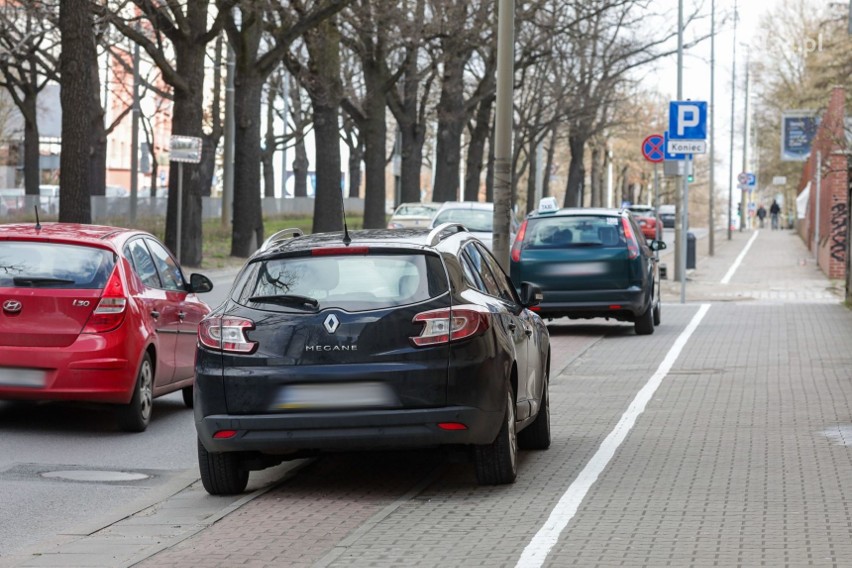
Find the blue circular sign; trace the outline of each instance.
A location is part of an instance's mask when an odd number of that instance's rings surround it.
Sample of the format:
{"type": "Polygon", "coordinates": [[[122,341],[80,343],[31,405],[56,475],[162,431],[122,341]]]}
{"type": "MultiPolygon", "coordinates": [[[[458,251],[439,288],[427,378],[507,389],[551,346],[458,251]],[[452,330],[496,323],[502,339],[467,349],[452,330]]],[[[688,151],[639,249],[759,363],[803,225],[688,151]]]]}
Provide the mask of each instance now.
{"type": "Polygon", "coordinates": [[[664,137],[659,134],[652,134],[645,138],[642,144],[642,153],[645,159],[651,162],[656,163],[662,162],[665,158],[664,149],[664,137]]]}

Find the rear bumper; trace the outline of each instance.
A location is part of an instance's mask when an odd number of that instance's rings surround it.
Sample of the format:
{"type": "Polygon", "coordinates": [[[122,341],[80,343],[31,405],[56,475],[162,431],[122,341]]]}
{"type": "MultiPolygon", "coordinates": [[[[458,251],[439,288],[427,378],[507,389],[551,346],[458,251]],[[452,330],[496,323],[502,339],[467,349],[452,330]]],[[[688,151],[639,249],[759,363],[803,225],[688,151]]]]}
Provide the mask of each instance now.
{"type": "Polygon", "coordinates": [[[128,403],[135,385],[138,360],[132,354],[141,352],[128,339],[128,334],[118,331],[102,334],[81,335],[70,346],[58,348],[20,347],[0,346],[0,399],[11,400],[57,400],[114,403],[128,403]]]}
{"type": "MultiPolygon", "coordinates": [[[[589,291],[562,293],[562,297],[557,301],[546,301],[532,309],[542,318],[557,318],[561,317],[580,318],[587,318],[607,317],[625,321],[632,321],[646,310],[646,294],[641,287],[635,286],[622,290],[589,291]]],[[[545,291],[545,300],[548,295],[545,291]]]]}
{"type": "Polygon", "coordinates": [[[209,452],[254,451],[271,454],[280,454],[300,450],[400,449],[452,444],[486,444],[493,441],[501,427],[504,416],[502,411],[490,412],[471,407],[458,406],[445,408],[273,414],[245,416],[222,415],[196,416],[196,426],[201,442],[209,452]],[[446,422],[460,423],[466,426],[466,430],[443,430],[437,424],[446,422]],[[234,430],[238,433],[230,439],[214,439],[212,435],[221,430],[234,430]]]}

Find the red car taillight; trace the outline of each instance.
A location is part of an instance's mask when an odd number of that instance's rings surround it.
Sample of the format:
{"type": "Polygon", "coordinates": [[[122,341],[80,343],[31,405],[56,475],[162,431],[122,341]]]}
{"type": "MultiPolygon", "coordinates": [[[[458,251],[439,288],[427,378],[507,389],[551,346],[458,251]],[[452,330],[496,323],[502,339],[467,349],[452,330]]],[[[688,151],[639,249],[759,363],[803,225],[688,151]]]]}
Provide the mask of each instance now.
{"type": "Polygon", "coordinates": [[[251,341],[246,337],[245,332],[255,328],[254,323],[250,320],[243,318],[215,316],[204,319],[200,322],[198,330],[198,340],[204,346],[212,350],[235,353],[248,354],[253,352],[257,346],[257,342],[251,341]]]}
{"type": "Polygon", "coordinates": [[[413,318],[413,322],[423,323],[424,327],[420,335],[409,338],[415,346],[424,346],[442,344],[460,340],[484,333],[490,326],[490,312],[485,308],[474,305],[463,305],[455,308],[443,308],[420,313],[413,318]]]}
{"type": "Polygon", "coordinates": [[[515,240],[512,247],[511,253],[511,257],[512,261],[516,262],[520,262],[521,251],[521,247],[523,240],[525,236],[525,232],[527,227],[527,221],[525,220],[520,227],[515,240]]]}
{"type": "Polygon", "coordinates": [[[639,245],[631,228],[629,220],[623,217],[622,218],[622,223],[625,237],[627,241],[629,259],[636,259],[639,255],[639,245]]]}
{"type": "Polygon", "coordinates": [[[88,319],[81,333],[102,333],[112,331],[119,327],[125,318],[127,299],[120,275],[118,265],[116,265],[104,288],[103,293],[97,306],[88,319]]]}

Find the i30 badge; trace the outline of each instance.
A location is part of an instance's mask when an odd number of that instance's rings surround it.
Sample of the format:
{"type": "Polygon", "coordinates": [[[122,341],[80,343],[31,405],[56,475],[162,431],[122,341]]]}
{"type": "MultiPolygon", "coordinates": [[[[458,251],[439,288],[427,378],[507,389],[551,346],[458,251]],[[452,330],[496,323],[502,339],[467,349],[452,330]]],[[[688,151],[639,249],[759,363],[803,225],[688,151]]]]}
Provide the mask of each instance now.
{"type": "Polygon", "coordinates": [[[340,324],[339,320],[336,315],[330,314],[324,321],[324,326],[328,333],[332,334],[336,331],[340,324]]]}
{"type": "Polygon", "coordinates": [[[8,313],[19,313],[22,308],[22,303],[19,301],[10,299],[3,302],[3,310],[8,313]]]}

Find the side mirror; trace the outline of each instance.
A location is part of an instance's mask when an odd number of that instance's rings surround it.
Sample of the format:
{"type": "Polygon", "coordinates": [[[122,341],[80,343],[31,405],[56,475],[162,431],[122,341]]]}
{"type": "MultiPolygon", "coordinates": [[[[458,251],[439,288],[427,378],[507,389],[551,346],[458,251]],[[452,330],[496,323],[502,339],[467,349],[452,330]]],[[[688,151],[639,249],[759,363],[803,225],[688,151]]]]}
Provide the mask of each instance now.
{"type": "Polygon", "coordinates": [[[652,251],[658,251],[663,250],[667,248],[667,246],[665,242],[660,240],[653,240],[649,242],[649,247],[650,247],[652,251]]]}
{"type": "Polygon", "coordinates": [[[539,286],[528,282],[522,282],[520,290],[520,296],[521,304],[526,308],[538,305],[543,299],[543,292],[539,286]]]}
{"type": "Polygon", "coordinates": [[[201,274],[193,273],[190,277],[190,287],[192,292],[197,293],[205,293],[211,291],[213,288],[213,283],[209,278],[201,274]]]}

